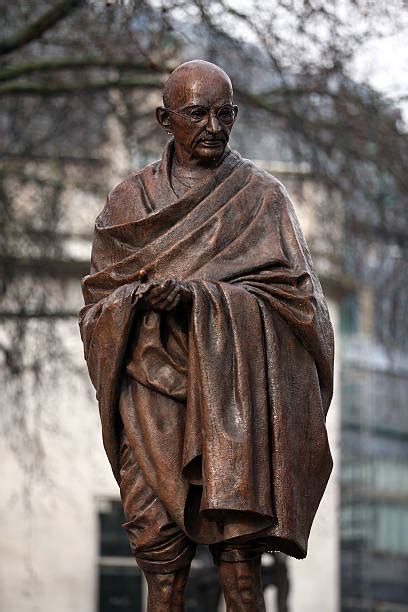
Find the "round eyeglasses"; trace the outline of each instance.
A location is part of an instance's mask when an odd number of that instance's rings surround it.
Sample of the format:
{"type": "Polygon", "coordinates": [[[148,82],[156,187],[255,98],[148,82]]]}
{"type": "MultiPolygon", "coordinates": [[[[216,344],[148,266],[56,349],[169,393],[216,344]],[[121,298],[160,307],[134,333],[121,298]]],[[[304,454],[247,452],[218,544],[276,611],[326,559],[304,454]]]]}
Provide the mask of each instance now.
{"type": "MultiPolygon", "coordinates": [[[[164,108],[169,112],[175,114],[185,119],[194,124],[205,124],[209,121],[211,110],[205,107],[199,106],[193,106],[188,108],[183,113],[166,107],[164,108]]],[[[235,120],[237,112],[237,106],[225,105],[218,109],[215,115],[219,123],[228,126],[232,125],[235,120]]]]}

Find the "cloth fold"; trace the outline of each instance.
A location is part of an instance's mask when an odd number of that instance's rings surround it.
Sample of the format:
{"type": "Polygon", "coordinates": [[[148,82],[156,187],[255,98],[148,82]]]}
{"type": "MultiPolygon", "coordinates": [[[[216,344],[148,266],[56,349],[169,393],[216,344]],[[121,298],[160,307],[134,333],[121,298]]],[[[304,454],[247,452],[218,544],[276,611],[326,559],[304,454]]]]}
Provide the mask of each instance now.
{"type": "Polygon", "coordinates": [[[79,317],[88,369],[97,392],[105,448],[115,476],[120,483],[119,444],[122,427],[146,480],[178,526],[195,542],[209,543],[260,536],[272,547],[297,557],[305,557],[309,531],[332,467],[324,420],[331,400],[333,372],[333,335],[325,301],[291,203],[281,183],[232,150],[209,177],[178,198],[171,187],[170,174],[174,145],[168,145],[161,160],[134,174],[114,189],[96,223],[90,275],[82,280],[85,305],[79,317]],[[174,278],[189,281],[193,292],[191,310],[180,308],[170,312],[146,312],[139,301],[144,289],[137,276],[141,268],[147,271],[148,280],[174,278]]]}

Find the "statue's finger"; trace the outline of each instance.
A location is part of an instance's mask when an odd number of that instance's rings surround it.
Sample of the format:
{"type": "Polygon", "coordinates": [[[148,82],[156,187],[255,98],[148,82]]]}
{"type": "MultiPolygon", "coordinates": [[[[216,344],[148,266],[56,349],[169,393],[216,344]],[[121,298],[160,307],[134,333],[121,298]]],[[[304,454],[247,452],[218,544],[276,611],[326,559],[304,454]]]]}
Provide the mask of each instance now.
{"type": "Polygon", "coordinates": [[[178,295],[179,291],[179,287],[176,286],[171,289],[167,295],[163,295],[159,297],[156,301],[156,304],[164,304],[173,300],[176,295],[178,295]]]}
{"type": "Polygon", "coordinates": [[[159,295],[152,298],[151,303],[154,305],[158,305],[162,304],[167,300],[171,300],[178,292],[178,287],[171,287],[165,292],[163,292],[159,295]]]}
{"type": "Polygon", "coordinates": [[[164,294],[167,294],[172,288],[175,282],[170,279],[168,280],[160,283],[160,284],[153,288],[150,294],[152,298],[155,298],[164,294]]]}
{"type": "Polygon", "coordinates": [[[153,281],[145,285],[141,285],[141,289],[143,297],[146,299],[148,299],[153,289],[158,286],[158,281],[153,281]]]}
{"type": "Polygon", "coordinates": [[[171,292],[173,288],[172,286],[161,286],[161,285],[155,289],[151,292],[151,296],[153,300],[160,300],[167,296],[169,292],[171,292]]]}
{"type": "Polygon", "coordinates": [[[142,269],[139,272],[139,281],[142,282],[146,282],[148,278],[148,274],[147,274],[146,270],[142,269]]]}
{"type": "Polygon", "coordinates": [[[176,295],[171,302],[166,305],[165,304],[164,310],[166,311],[170,311],[177,307],[177,306],[179,303],[181,298],[180,293],[177,293],[176,295]]]}
{"type": "Polygon", "coordinates": [[[157,289],[152,291],[151,298],[155,301],[164,299],[174,288],[174,284],[168,284],[165,286],[160,285],[157,289]]]}
{"type": "Polygon", "coordinates": [[[177,292],[173,293],[159,303],[154,306],[155,309],[163,311],[171,310],[179,302],[180,296],[178,292],[176,291],[177,292]]]}

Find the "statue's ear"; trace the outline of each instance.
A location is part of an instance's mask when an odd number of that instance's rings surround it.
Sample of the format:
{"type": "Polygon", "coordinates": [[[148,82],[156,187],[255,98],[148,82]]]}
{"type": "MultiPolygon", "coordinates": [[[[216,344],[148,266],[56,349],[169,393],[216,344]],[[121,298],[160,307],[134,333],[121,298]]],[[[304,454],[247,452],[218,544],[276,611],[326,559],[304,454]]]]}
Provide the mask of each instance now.
{"type": "Polygon", "coordinates": [[[171,127],[170,114],[165,107],[158,107],[156,110],[156,118],[161,127],[163,127],[167,132],[171,132],[171,127]]]}

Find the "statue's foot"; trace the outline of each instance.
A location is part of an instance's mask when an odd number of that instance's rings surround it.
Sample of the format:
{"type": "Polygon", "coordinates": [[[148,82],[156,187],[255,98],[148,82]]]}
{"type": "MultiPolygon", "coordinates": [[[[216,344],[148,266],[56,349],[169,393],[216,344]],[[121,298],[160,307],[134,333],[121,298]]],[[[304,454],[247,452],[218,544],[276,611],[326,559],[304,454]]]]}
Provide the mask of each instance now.
{"type": "Polygon", "coordinates": [[[145,572],[144,573],[148,587],[148,593],[147,612],[184,612],[184,592],[190,568],[189,566],[172,573],[161,574],[145,572]]]}
{"type": "Polygon", "coordinates": [[[219,562],[218,567],[219,578],[223,591],[226,604],[227,612],[265,612],[265,604],[263,594],[261,575],[261,557],[247,561],[233,562],[219,562]]]}

